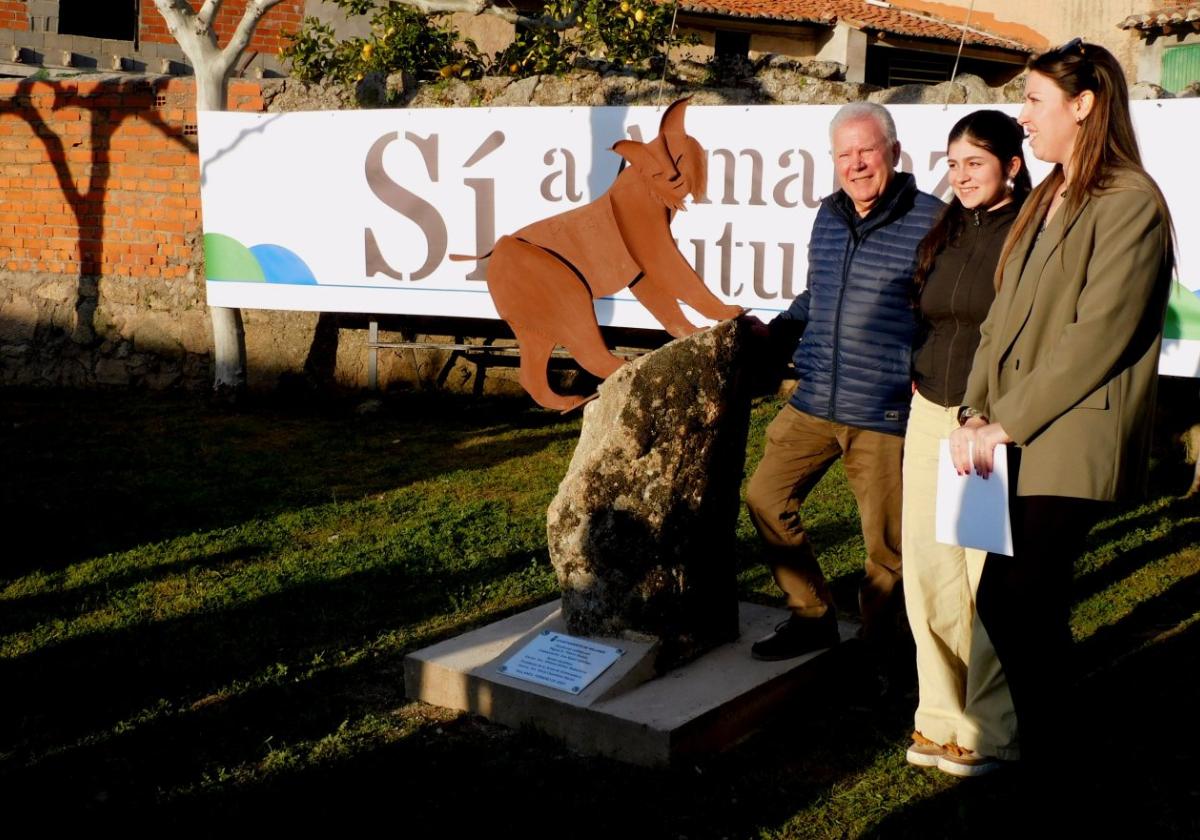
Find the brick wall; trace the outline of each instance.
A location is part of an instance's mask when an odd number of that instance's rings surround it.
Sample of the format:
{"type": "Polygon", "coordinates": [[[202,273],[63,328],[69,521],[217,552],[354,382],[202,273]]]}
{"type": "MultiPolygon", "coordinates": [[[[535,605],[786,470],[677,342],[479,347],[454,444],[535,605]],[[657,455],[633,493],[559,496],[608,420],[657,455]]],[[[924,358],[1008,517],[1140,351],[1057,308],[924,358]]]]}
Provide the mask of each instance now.
{"type": "MultiPolygon", "coordinates": [[[[186,275],[192,244],[200,229],[200,204],[194,130],[194,81],[187,79],[86,81],[69,79],[55,82],[0,82],[0,269],[20,272],[170,278],[186,275]]],[[[230,109],[260,111],[264,108],[258,83],[237,80],[230,85],[230,109]]]]}
{"type": "Polygon", "coordinates": [[[9,30],[25,31],[29,30],[28,11],[25,0],[0,0],[0,29],[9,30]]]}
{"type": "MultiPolygon", "coordinates": [[[[304,0],[283,0],[267,12],[259,23],[251,40],[249,50],[273,55],[287,43],[283,33],[295,32],[300,28],[304,7],[304,0]]],[[[176,43],[168,31],[164,20],[152,2],[143,2],[141,9],[140,34],[143,41],[153,43],[176,43]]],[[[246,5],[246,0],[226,0],[217,16],[214,27],[220,46],[226,44],[240,20],[246,5]]],[[[192,7],[198,10],[202,4],[202,0],[190,0],[192,7]]],[[[12,0],[0,0],[1,4],[12,0]]]]}

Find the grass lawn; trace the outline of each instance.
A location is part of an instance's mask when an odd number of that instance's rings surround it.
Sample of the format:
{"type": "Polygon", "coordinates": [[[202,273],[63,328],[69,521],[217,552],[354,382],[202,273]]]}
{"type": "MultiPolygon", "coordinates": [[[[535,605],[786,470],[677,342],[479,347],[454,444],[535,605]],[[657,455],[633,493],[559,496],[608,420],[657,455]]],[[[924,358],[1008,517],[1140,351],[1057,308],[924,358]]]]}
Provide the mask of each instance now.
{"type": "MultiPolygon", "coordinates": [[[[658,772],[575,755],[542,736],[411,702],[403,695],[402,660],[407,652],[554,597],[556,589],[545,546],[544,515],[573,450],[580,420],[532,409],[527,402],[420,394],[390,396],[376,413],[359,415],[355,402],[271,399],[232,412],[191,396],[7,391],[0,393],[0,498],[5,540],[0,562],[0,803],[9,829],[34,816],[41,832],[62,820],[121,824],[127,832],[238,835],[252,825],[314,829],[319,826],[406,837],[465,836],[480,830],[530,836],[829,838],[1038,834],[1047,800],[1148,837],[1200,836],[1200,725],[1200,502],[1173,498],[1188,482],[1167,468],[1155,475],[1152,499],[1098,525],[1077,573],[1073,626],[1078,645],[1079,715],[1094,741],[1063,744],[1063,786],[1082,789],[1084,802],[1033,789],[1018,771],[962,782],[903,763],[914,698],[864,698],[849,678],[818,692],[764,733],[702,762],[658,772]]],[[[806,515],[823,565],[843,600],[850,601],[863,551],[854,504],[839,467],[814,492],[806,515]]],[[[745,598],[774,603],[779,595],[756,557],[754,534],[743,512],[737,560],[745,598]]],[[[755,406],[748,473],[761,454],[762,432],[779,405],[770,400],[755,406]]]]}

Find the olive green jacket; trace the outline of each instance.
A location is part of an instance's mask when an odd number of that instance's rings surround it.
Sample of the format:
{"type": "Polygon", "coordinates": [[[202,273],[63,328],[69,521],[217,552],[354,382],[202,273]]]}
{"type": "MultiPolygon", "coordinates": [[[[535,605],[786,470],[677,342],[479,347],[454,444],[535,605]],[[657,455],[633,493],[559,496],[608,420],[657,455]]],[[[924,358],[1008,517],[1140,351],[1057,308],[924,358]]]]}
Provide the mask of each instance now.
{"type": "Polygon", "coordinates": [[[984,324],[964,399],[965,404],[982,411],[1022,448],[1017,488],[1018,495],[1053,495],[1108,501],[1144,491],[1159,358],[1172,266],[1170,228],[1144,175],[1119,173],[1106,190],[1090,196],[1068,217],[1062,207],[1041,236],[1050,238],[1034,248],[1038,224],[1030,224],[1004,265],[1000,290],[984,324]]]}

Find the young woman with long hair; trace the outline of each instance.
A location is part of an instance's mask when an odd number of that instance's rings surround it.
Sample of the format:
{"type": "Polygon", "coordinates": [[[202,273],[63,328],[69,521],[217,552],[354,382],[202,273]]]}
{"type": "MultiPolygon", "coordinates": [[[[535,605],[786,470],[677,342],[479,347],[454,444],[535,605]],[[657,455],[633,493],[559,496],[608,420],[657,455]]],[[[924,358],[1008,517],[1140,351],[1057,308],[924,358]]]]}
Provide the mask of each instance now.
{"type": "Polygon", "coordinates": [[[1005,243],[996,274],[997,297],[984,324],[964,397],[963,426],[951,434],[950,447],[957,470],[989,476],[996,444],[1008,444],[1014,556],[987,555],[977,593],[977,609],[1004,670],[1016,711],[1023,762],[1055,768],[1065,746],[1079,743],[1069,729],[1070,582],[1087,533],[1112,502],[1144,489],[1162,334],[1174,257],[1171,217],[1159,189],[1143,168],[1130,116],[1123,68],[1105,48],[1076,40],[1031,60],[1020,122],[1028,133],[1032,153],[1055,166],[1028,198],[1005,243]]]}
{"type": "Polygon", "coordinates": [[[995,267],[1007,235],[1032,186],[1022,154],[1023,130],[1012,117],[994,109],[971,112],[956,123],[947,138],[947,161],[954,198],[919,247],[915,289],[921,327],[913,361],[915,391],[904,443],[902,546],[905,603],[916,647],[919,700],[907,761],[918,766],[934,766],[958,776],[979,775],[999,766],[996,759],[1013,760],[1018,757],[1015,716],[1002,670],[974,609],[975,593],[986,554],[982,551],[943,544],[935,541],[935,495],[940,444],[958,427],[957,417],[980,336],[979,329],[993,302],[995,267]]]}

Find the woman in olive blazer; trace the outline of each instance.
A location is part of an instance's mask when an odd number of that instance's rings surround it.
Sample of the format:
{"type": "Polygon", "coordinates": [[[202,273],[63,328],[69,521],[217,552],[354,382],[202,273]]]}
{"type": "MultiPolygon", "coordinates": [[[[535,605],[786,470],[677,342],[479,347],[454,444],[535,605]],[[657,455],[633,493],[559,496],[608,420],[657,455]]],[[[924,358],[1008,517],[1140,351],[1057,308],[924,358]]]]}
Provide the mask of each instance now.
{"type": "Polygon", "coordinates": [[[1012,556],[987,555],[975,604],[1007,677],[1017,717],[1022,760],[1062,769],[1062,746],[1072,744],[1068,673],[1070,582],[1087,533],[1111,501],[1139,492],[1145,481],[1160,346],[1173,262],[1170,216],[1160,191],[1143,169],[1128,110],[1128,95],[1121,67],[1106,49],[1077,40],[1032,59],[1020,122],[1027,132],[1034,155],[1057,166],[1031,195],[1011,231],[999,261],[997,298],[982,326],[958,428],[950,435],[951,454],[960,473],[990,474],[996,444],[1010,445],[1012,556]]]}
{"type": "Polygon", "coordinates": [[[1012,246],[1013,255],[1003,268],[998,296],[983,326],[964,401],[1002,428],[1022,452],[1015,490],[1019,496],[1057,496],[1106,501],[1135,495],[1144,489],[1163,325],[1170,282],[1170,231],[1148,179],[1136,172],[1118,172],[1101,192],[1084,198],[1079,207],[1051,218],[1041,236],[1032,224],[1012,246]]]}

